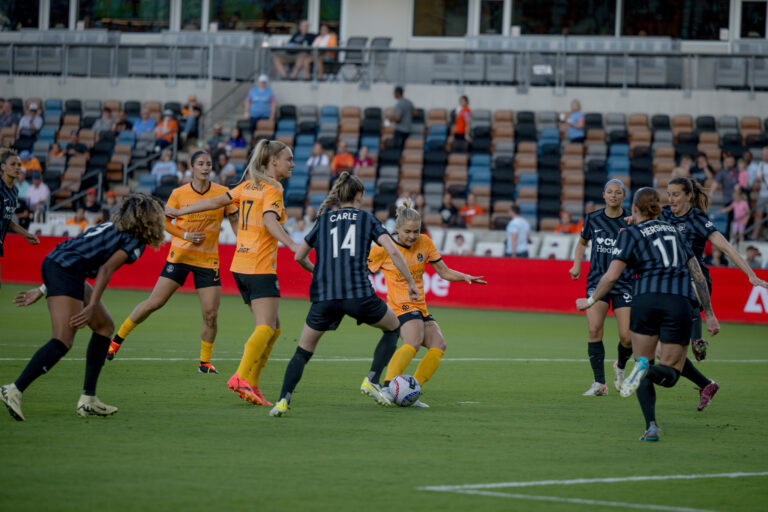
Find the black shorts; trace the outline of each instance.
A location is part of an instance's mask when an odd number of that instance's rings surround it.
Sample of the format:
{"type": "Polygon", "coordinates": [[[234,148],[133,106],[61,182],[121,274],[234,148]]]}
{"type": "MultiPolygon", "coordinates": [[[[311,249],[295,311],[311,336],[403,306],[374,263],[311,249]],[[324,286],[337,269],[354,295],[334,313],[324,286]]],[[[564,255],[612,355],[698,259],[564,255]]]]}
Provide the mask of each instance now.
{"type": "Polygon", "coordinates": [[[634,298],[630,315],[630,330],[636,333],[646,335],[658,335],[661,342],[673,343],[685,346],[689,344],[691,332],[691,312],[693,305],[691,301],[683,296],[668,294],[642,294],[634,298]]]}
{"type": "Polygon", "coordinates": [[[250,304],[252,300],[259,298],[272,297],[280,297],[279,285],[276,274],[244,274],[233,272],[233,276],[245,304],[250,304]]]}
{"type": "Polygon", "coordinates": [[[218,269],[204,268],[181,263],[176,263],[166,262],[160,276],[170,279],[183,286],[190,272],[192,272],[193,276],[195,289],[217,286],[221,286],[220,278],[218,269]]]}
{"type": "MultiPolygon", "coordinates": [[[[608,293],[599,300],[606,303],[615,311],[617,309],[632,306],[632,297],[631,293],[608,293]]],[[[587,288],[587,297],[591,296],[594,292],[596,288],[587,288]]]]}
{"type": "Polygon", "coordinates": [[[434,322],[435,320],[431,314],[424,316],[421,311],[415,310],[417,311],[412,311],[399,315],[398,318],[401,326],[407,322],[411,320],[420,320],[424,322],[434,322]]]}
{"type": "Polygon", "coordinates": [[[322,301],[313,303],[306,318],[306,322],[309,327],[318,331],[332,331],[337,329],[345,314],[357,320],[359,324],[363,323],[370,324],[376,324],[386,315],[388,308],[385,302],[376,295],[372,295],[361,299],[347,299],[322,301]]]}
{"type": "Polygon", "coordinates": [[[43,282],[47,288],[47,296],[65,296],[84,301],[85,291],[85,274],[79,271],[63,267],[46,256],[41,267],[41,274],[43,282]]]}

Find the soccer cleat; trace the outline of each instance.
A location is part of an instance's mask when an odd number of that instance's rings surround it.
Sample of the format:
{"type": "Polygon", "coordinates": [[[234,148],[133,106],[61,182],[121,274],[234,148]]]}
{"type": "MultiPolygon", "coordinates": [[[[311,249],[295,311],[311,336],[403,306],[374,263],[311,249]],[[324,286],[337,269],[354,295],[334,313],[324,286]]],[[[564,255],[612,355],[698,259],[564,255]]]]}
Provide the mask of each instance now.
{"type": "Polygon", "coordinates": [[[82,395],[81,396],[78,402],[76,411],[79,416],[86,417],[90,415],[99,416],[110,416],[118,411],[117,407],[104,404],[95,396],[82,395]]]}
{"type": "Polygon", "coordinates": [[[198,369],[199,373],[210,374],[218,374],[218,372],[213,365],[209,362],[204,363],[200,362],[198,369]]]}
{"type": "Polygon", "coordinates": [[[20,392],[14,383],[13,383],[0,387],[0,399],[6,406],[11,416],[18,421],[24,421],[25,419],[21,407],[22,392],[20,392]]]}
{"type": "Polygon", "coordinates": [[[113,360],[117,352],[120,348],[121,344],[115,342],[115,338],[113,336],[113,338],[108,349],[108,352],[106,356],[106,360],[113,360]]]}
{"type": "Polygon", "coordinates": [[[229,389],[238,394],[241,399],[255,405],[263,405],[246,379],[239,378],[236,372],[228,381],[227,385],[229,389]]]}
{"type": "Polygon", "coordinates": [[[288,403],[286,399],[282,397],[277,403],[270,412],[269,415],[273,417],[281,417],[285,415],[288,411],[288,403]]]}
{"type": "Polygon", "coordinates": [[[696,339],[691,344],[691,350],[695,357],[696,361],[702,361],[706,359],[707,351],[709,343],[703,339],[696,339]]]}
{"type": "Polygon", "coordinates": [[[255,398],[258,402],[257,405],[268,406],[273,406],[273,403],[269,402],[263,395],[258,387],[259,386],[251,386],[255,398]]]}
{"type": "Polygon", "coordinates": [[[640,357],[636,361],[632,371],[622,384],[620,394],[624,398],[631,396],[638,388],[641,380],[648,372],[649,364],[648,359],[644,357],[640,357]]]}
{"type": "Polygon", "coordinates": [[[660,429],[656,425],[652,424],[645,432],[639,440],[642,441],[655,442],[659,441],[659,435],[660,429]]]}
{"type": "Polygon", "coordinates": [[[719,385],[715,381],[711,381],[708,385],[701,389],[700,390],[700,401],[697,407],[697,410],[700,411],[704,409],[711,401],[719,389],[719,385]]]}
{"type": "Polygon", "coordinates": [[[603,396],[608,394],[608,388],[606,384],[597,382],[594,382],[589,389],[582,394],[582,396],[603,396]]]}
{"type": "Polygon", "coordinates": [[[431,407],[427,404],[417,399],[411,406],[412,407],[424,408],[428,408],[431,407]]]}
{"type": "Polygon", "coordinates": [[[625,369],[618,368],[618,361],[615,361],[613,366],[614,370],[614,386],[616,391],[619,392],[623,383],[625,378],[625,369]]]}
{"type": "Polygon", "coordinates": [[[383,390],[379,385],[371,383],[367,376],[365,377],[361,385],[360,390],[362,394],[369,396],[375,400],[379,405],[386,406],[392,406],[392,401],[390,397],[384,394],[383,390]]]}

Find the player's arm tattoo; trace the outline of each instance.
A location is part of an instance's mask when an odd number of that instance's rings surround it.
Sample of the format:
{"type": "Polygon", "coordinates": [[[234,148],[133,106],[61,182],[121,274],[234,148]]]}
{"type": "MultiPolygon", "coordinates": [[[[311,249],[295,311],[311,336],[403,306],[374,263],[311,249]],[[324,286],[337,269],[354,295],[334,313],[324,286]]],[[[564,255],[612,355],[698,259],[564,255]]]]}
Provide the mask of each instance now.
{"type": "Polygon", "coordinates": [[[700,302],[702,307],[707,315],[713,315],[711,300],[706,280],[699,264],[695,257],[688,260],[688,268],[691,274],[692,280],[700,302]]]}

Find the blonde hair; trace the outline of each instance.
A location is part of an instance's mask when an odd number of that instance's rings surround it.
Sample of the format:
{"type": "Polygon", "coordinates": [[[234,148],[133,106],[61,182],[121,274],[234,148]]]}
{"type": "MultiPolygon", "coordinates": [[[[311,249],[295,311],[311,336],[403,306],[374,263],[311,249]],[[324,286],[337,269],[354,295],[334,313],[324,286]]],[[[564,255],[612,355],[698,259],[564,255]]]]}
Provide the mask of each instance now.
{"type": "Polygon", "coordinates": [[[358,193],[364,193],[365,187],[360,179],[344,170],[340,175],[331,189],[328,195],[320,206],[317,213],[316,218],[320,217],[327,207],[334,199],[338,199],[341,204],[352,202],[358,193]]]}
{"type": "Polygon", "coordinates": [[[255,183],[264,182],[279,188],[279,183],[274,179],[268,176],[265,172],[271,158],[275,158],[285,149],[289,146],[279,141],[273,141],[262,139],[257,144],[252,153],[247,166],[241,180],[241,182],[247,179],[255,183]]]}
{"type": "Polygon", "coordinates": [[[112,221],[117,230],[127,232],[151,246],[158,247],[164,240],[165,212],[159,201],[147,194],[137,193],[127,196],[117,212],[112,217],[112,221]]]}
{"type": "Polygon", "coordinates": [[[413,203],[411,199],[408,199],[403,201],[396,211],[396,219],[395,224],[396,228],[402,227],[406,221],[417,220],[421,225],[421,215],[413,207],[413,203]]]}

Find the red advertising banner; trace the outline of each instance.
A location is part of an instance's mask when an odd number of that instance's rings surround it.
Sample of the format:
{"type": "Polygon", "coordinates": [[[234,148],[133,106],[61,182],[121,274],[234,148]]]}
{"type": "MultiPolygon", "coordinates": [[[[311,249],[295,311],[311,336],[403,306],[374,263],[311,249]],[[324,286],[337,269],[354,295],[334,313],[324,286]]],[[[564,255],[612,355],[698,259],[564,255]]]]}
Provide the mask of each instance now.
{"type": "MultiPolygon", "coordinates": [[[[585,296],[588,263],[583,263],[582,276],[578,281],[572,281],[568,273],[572,263],[568,261],[446,256],[444,260],[450,268],[476,275],[483,275],[488,282],[487,286],[445,281],[428,267],[424,277],[428,305],[505,310],[568,313],[576,313],[574,299],[585,296]]],[[[752,286],[740,270],[733,268],[712,268],[713,290],[713,302],[719,320],[768,325],[768,290],[752,286]]],[[[41,237],[41,245],[31,247],[19,235],[9,234],[5,241],[5,255],[0,261],[0,281],[6,283],[40,283],[40,268],[43,258],[63,239],[54,237],[41,237]]],[[[124,266],[116,272],[110,283],[110,287],[128,289],[152,289],[165,263],[168,249],[166,245],[157,250],[148,248],[137,263],[124,266]]],[[[280,247],[278,255],[278,274],[282,297],[307,298],[311,276],[294,261],[292,252],[280,247]]],[[[220,249],[222,286],[225,293],[238,294],[232,275],[227,270],[234,254],[235,245],[222,245],[220,249]]],[[[386,292],[383,275],[377,274],[373,279],[375,290],[383,297],[386,292]]],[[[762,279],[768,279],[768,270],[756,271],[762,279]]],[[[183,289],[194,292],[191,278],[183,289]]]]}

